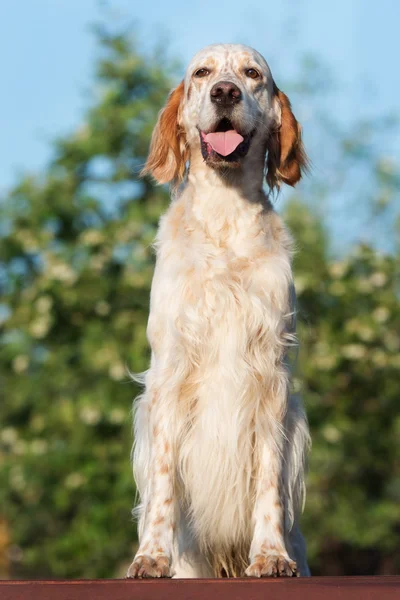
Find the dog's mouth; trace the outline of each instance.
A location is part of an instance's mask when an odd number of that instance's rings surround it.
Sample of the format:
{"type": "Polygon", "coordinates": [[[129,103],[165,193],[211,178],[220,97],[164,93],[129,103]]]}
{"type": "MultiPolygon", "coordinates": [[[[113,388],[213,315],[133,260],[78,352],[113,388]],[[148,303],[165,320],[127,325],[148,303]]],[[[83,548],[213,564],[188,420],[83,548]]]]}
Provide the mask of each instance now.
{"type": "Polygon", "coordinates": [[[218,123],[214,131],[207,133],[199,129],[201,145],[201,149],[204,160],[213,162],[236,163],[247,154],[254,131],[249,134],[243,135],[235,129],[232,123],[228,118],[224,117],[218,123]]]}

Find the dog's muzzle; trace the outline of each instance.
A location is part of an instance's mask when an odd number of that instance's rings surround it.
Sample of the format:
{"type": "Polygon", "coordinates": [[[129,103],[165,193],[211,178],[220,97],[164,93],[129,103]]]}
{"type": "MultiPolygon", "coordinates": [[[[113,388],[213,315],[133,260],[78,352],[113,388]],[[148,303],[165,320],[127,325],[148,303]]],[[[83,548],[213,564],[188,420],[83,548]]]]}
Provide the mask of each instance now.
{"type": "Polygon", "coordinates": [[[205,161],[215,163],[219,162],[228,163],[236,163],[247,154],[250,147],[251,140],[254,134],[254,130],[249,134],[243,134],[239,132],[228,118],[224,117],[217,124],[215,130],[207,133],[199,129],[202,155],[205,161]]]}

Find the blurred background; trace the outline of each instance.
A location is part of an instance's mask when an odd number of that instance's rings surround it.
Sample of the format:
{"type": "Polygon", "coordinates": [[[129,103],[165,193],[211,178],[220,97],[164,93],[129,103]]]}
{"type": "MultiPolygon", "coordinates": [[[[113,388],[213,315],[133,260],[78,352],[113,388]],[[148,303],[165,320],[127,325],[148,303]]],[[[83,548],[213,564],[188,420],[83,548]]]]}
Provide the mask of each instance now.
{"type": "Polygon", "coordinates": [[[168,204],[168,190],[138,178],[156,117],[171,87],[180,81],[189,58],[204,45],[215,42],[241,42],[255,47],[267,58],[278,86],[290,96],[314,169],[296,190],[285,190],[274,202],[294,234],[298,250],[294,266],[299,305],[300,352],[294,387],[304,395],[312,433],[307,500],[302,524],[307,540],[313,574],[400,574],[400,218],[400,82],[398,29],[400,5],[396,0],[337,0],[333,3],[310,0],[203,2],[155,1],[36,0],[0,4],[0,51],[2,62],[0,188],[0,578],[95,578],[123,576],[136,546],[136,527],[130,515],[135,493],[130,464],[132,399],[138,392],[127,373],[146,369],[150,357],[145,334],[154,257],[151,247],[159,217],[168,204]]]}

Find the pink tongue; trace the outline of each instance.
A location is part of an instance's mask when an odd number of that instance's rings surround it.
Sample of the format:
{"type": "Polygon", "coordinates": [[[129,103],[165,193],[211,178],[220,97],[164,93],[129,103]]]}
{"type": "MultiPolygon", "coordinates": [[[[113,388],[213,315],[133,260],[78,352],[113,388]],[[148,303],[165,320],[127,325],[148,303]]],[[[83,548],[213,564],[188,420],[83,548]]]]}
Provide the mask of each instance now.
{"type": "Polygon", "coordinates": [[[223,156],[226,156],[232,153],[244,139],[243,137],[234,130],[230,130],[225,132],[219,132],[211,133],[207,134],[204,138],[206,142],[208,142],[217,153],[223,156]]]}

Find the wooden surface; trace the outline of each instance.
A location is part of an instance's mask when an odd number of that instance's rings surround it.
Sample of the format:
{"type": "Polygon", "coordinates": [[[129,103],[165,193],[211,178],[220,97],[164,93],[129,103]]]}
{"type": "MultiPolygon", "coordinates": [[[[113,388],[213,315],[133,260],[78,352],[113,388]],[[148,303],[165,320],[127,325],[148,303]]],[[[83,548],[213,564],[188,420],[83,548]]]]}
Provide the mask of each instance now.
{"type": "Polygon", "coordinates": [[[262,579],[176,580],[93,580],[47,581],[0,581],[0,600],[81,600],[85,599],[108,600],[196,600],[202,598],[220,600],[333,600],[400,600],[400,577],[312,577],[289,579],[262,579]]]}

